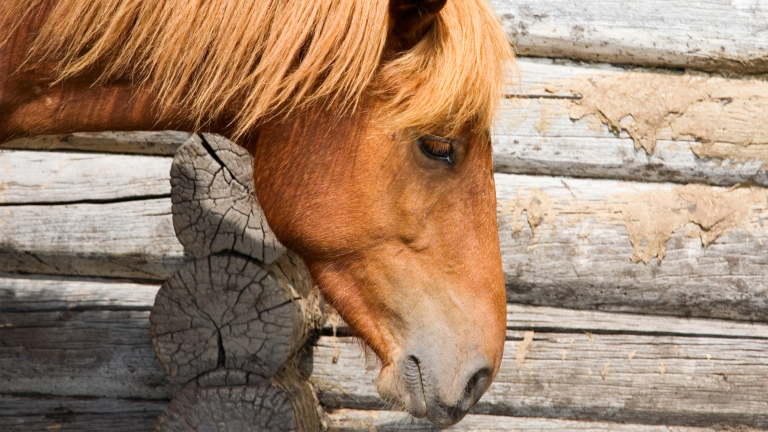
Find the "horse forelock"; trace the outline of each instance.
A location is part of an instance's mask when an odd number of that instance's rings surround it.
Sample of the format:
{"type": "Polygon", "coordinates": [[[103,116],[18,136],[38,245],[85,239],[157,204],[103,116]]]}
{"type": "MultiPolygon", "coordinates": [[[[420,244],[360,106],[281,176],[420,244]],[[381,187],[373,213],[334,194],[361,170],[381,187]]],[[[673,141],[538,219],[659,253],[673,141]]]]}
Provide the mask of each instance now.
{"type": "Polygon", "coordinates": [[[156,93],[160,107],[180,109],[199,125],[221,116],[230,116],[236,138],[269,118],[291,114],[294,110],[314,104],[342,113],[353,112],[366,94],[381,96],[394,127],[409,128],[417,132],[431,132],[438,129],[449,135],[470,121],[482,127],[491,123],[502,89],[505,69],[513,59],[511,48],[493,11],[485,0],[449,0],[421,42],[406,51],[383,57],[390,27],[387,0],[153,0],[8,0],[3,9],[18,23],[39,12],[47,15],[29,54],[30,61],[55,61],[60,81],[97,67],[102,82],[124,77],[149,87],[156,93]]]}

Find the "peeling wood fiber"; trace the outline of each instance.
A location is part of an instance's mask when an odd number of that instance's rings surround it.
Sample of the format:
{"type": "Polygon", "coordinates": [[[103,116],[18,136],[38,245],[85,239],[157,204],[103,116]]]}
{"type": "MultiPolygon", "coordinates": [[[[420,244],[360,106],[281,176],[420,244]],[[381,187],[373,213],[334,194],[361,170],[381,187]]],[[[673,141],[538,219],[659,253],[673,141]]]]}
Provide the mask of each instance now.
{"type": "Polygon", "coordinates": [[[501,114],[494,130],[494,161],[497,172],[657,181],[692,182],[726,186],[747,182],[768,186],[766,166],[768,124],[762,115],[768,102],[768,86],[762,78],[727,78],[711,75],[652,71],[637,69],[631,71],[602,64],[587,65],[563,61],[519,59],[522,79],[519,86],[510,89],[512,97],[503,102],[501,114]]]}
{"type": "Polygon", "coordinates": [[[723,147],[712,148],[717,143],[731,144],[730,152],[725,153],[729,159],[743,162],[753,158],[768,163],[768,121],[764,113],[768,110],[768,83],[762,79],[733,79],[685,74],[680,75],[654,72],[631,72],[612,76],[590,76],[552,82],[544,84],[545,91],[552,93],[568,92],[581,95],[580,99],[565,100],[570,106],[570,119],[579,120],[589,116],[595,116],[615,133],[626,131],[634,141],[636,149],[644,148],[649,155],[653,153],[658,139],[676,140],[682,138],[692,138],[700,143],[693,151],[701,158],[722,155],[723,147]]]}

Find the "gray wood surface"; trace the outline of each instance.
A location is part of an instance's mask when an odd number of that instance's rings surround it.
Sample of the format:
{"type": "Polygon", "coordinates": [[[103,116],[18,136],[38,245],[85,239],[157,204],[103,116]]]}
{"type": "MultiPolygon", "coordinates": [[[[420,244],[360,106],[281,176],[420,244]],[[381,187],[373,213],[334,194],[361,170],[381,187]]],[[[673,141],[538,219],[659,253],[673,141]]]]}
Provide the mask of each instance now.
{"type": "MultiPolygon", "coordinates": [[[[768,371],[768,326],[724,321],[632,315],[510,305],[507,348],[500,378],[482,400],[477,413],[523,416],[634,422],[640,424],[683,424],[704,426],[716,423],[765,427],[765,375],[768,371]],[[514,361],[518,342],[526,331],[534,331],[533,342],[519,373],[514,361]],[[610,361],[605,380],[600,376],[610,361]],[[664,363],[664,376],[662,380],[660,364],[664,363]]],[[[148,313],[141,310],[151,306],[157,286],[109,280],[19,276],[2,280],[0,304],[0,394],[10,398],[21,394],[52,398],[89,395],[95,398],[91,409],[84,403],[74,413],[101,413],[107,419],[111,410],[98,411],[103,400],[130,399],[162,404],[179,389],[161,370],[150,345],[148,313]],[[62,298],[54,300],[55,284],[62,283],[62,298]],[[54,311],[50,308],[67,302],[67,310],[54,311]],[[37,303],[24,298],[39,295],[43,299],[37,303]]],[[[366,365],[358,343],[348,338],[321,337],[305,366],[322,392],[321,399],[329,407],[384,409],[374,386],[379,367],[373,362],[366,365]],[[331,362],[338,347],[338,363],[331,362]]],[[[30,406],[15,418],[30,422],[51,411],[44,403],[39,409],[30,406]]],[[[76,414],[72,421],[89,418],[83,414],[76,414]]],[[[596,425],[587,425],[585,430],[601,430],[596,425]]]]}
{"type": "Polygon", "coordinates": [[[171,171],[173,221],[176,234],[187,251],[200,258],[222,251],[233,251],[247,255],[266,264],[274,263],[286,250],[271,231],[254,192],[253,159],[247,151],[221,136],[209,134],[194,134],[176,153],[171,171]]]}
{"type": "Polygon", "coordinates": [[[624,1],[616,0],[569,2],[554,0],[491,0],[492,4],[501,18],[507,33],[519,54],[529,56],[584,59],[594,61],[746,72],[763,72],[768,70],[768,9],[762,0],[743,0],[729,1],[707,0],[624,1]]]}
{"type": "Polygon", "coordinates": [[[168,131],[132,131],[128,132],[82,132],[69,134],[41,136],[14,139],[0,144],[0,149],[18,149],[56,151],[79,151],[113,153],[157,155],[172,156],[178,147],[182,145],[189,136],[190,132],[168,131]]]}
{"type": "Polygon", "coordinates": [[[725,185],[747,182],[768,185],[768,173],[765,168],[768,158],[768,128],[761,114],[768,105],[768,85],[760,80],[740,78],[725,79],[643,70],[630,71],[602,64],[581,64],[540,59],[520,58],[520,81],[509,92],[524,97],[504,100],[493,134],[495,168],[496,172],[578,177],[629,179],[654,182],[663,181],[725,185]],[[652,125],[641,124],[643,131],[655,134],[652,140],[637,140],[647,148],[637,146],[626,130],[613,131],[606,125],[609,121],[601,116],[605,113],[619,124],[631,128],[634,122],[620,123],[628,114],[652,125]],[[643,98],[633,98],[644,88],[653,89],[643,98]],[[562,99],[575,94],[584,94],[582,100],[562,99]],[[584,108],[598,113],[581,117],[584,108]],[[650,110],[654,106],[671,106],[666,110],[650,110]],[[628,94],[610,95],[612,90],[620,93],[623,87],[628,94]],[[590,80],[598,85],[592,90],[590,80]],[[549,99],[536,99],[542,95],[549,99]]]}
{"type": "Polygon", "coordinates": [[[510,417],[470,414],[456,425],[448,428],[441,428],[421,419],[414,419],[405,413],[393,411],[360,410],[340,409],[328,413],[328,432],[369,432],[373,430],[380,432],[421,431],[434,431],[499,432],[560,432],[564,431],[585,432],[746,432],[752,429],[734,427],[730,429],[722,426],[695,428],[691,427],[650,425],[579,421],[539,418],[510,417]]]}
{"type": "MultiPolygon", "coordinates": [[[[267,379],[271,377],[305,345],[314,322],[305,308],[298,290],[287,284],[281,284],[271,268],[238,255],[222,253],[188,263],[164,283],[157,296],[150,316],[152,341],[158,359],[169,376],[181,383],[185,383],[207,372],[223,367],[255,373],[267,379]]],[[[308,278],[302,282],[308,292],[312,284],[308,278]]]]}
{"type": "Polygon", "coordinates": [[[89,397],[53,397],[45,395],[12,395],[0,394],[0,422],[3,432],[59,431],[68,432],[151,432],[159,416],[169,402],[162,400],[117,399],[89,397]]]}
{"type": "MultiPolygon", "coordinates": [[[[708,426],[713,424],[744,425],[760,428],[768,428],[768,402],[765,398],[768,363],[763,353],[768,347],[766,339],[689,337],[682,335],[598,334],[575,331],[566,333],[534,332],[532,345],[518,368],[515,361],[519,342],[523,337],[522,330],[508,340],[500,372],[488,391],[473,409],[472,413],[524,417],[540,417],[579,420],[698,426],[708,426]]],[[[377,365],[367,365],[357,342],[344,338],[323,337],[316,343],[311,364],[305,365],[325,407],[376,410],[385,408],[376,391],[377,365]]]]}
{"type": "Polygon", "coordinates": [[[768,245],[765,222],[768,217],[768,191],[761,188],[726,189],[699,185],[679,185],[496,174],[499,234],[509,302],[544,306],[748,320],[768,320],[768,245]]]}
{"type": "MultiPolygon", "coordinates": [[[[582,332],[601,333],[612,332],[713,337],[722,337],[768,339],[768,326],[763,324],[724,320],[654,316],[650,320],[648,315],[623,313],[619,315],[609,312],[530,306],[507,303],[507,328],[511,337],[521,331],[530,330],[552,332],[582,332]]],[[[349,334],[349,330],[341,317],[330,309],[328,318],[323,327],[324,334],[332,335],[335,327],[338,335],[349,334]]]]}
{"type": "Polygon", "coordinates": [[[297,417],[292,409],[290,395],[273,386],[267,381],[257,384],[230,386],[202,387],[196,381],[190,383],[175,396],[158,420],[155,432],[217,432],[222,430],[244,432],[272,431],[279,432],[313,432],[319,428],[307,429],[298,427],[302,419],[297,417]]]}
{"type": "Polygon", "coordinates": [[[101,153],[78,153],[0,150],[0,205],[14,204],[51,203],[59,203],[83,201],[111,201],[150,196],[170,196],[170,185],[168,175],[171,165],[169,158],[137,155],[109,155],[101,153]]]}
{"type": "Polygon", "coordinates": [[[173,230],[170,198],[99,204],[0,206],[0,271],[47,274],[102,276],[164,280],[176,271],[190,256],[186,255],[173,230]]]}
{"type": "Polygon", "coordinates": [[[161,283],[139,283],[123,280],[34,275],[25,275],[0,273],[0,312],[66,311],[71,310],[121,310],[150,311],[161,283]]]}
{"type": "Polygon", "coordinates": [[[149,329],[149,311],[89,309],[84,310],[25,312],[0,312],[0,338],[3,342],[0,346],[0,394],[34,394],[64,396],[84,396],[110,398],[169,399],[179,388],[165,373],[156,359],[151,345],[149,329]]]}

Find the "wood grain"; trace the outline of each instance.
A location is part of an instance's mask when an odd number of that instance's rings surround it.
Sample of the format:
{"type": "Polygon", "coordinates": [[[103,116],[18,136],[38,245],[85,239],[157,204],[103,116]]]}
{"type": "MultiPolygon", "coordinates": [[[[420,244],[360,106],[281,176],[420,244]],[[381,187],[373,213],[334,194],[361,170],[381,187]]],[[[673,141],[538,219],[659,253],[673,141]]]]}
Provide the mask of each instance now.
{"type": "Polygon", "coordinates": [[[168,131],[131,131],[129,132],[82,132],[69,134],[41,136],[20,138],[5,142],[0,144],[0,149],[44,150],[49,151],[78,151],[112,153],[138,154],[172,156],[178,147],[182,145],[190,135],[190,132],[168,131]]]}
{"type": "Polygon", "coordinates": [[[175,272],[190,256],[186,255],[173,230],[169,198],[100,204],[0,206],[0,271],[46,274],[101,276],[163,280],[175,272]]]}
{"type": "Polygon", "coordinates": [[[6,274],[0,273],[0,312],[32,312],[39,311],[100,310],[149,311],[154,303],[155,297],[160,287],[160,283],[139,283],[126,280],[83,278],[60,276],[6,274]]]}
{"type": "Polygon", "coordinates": [[[597,310],[764,321],[768,318],[768,281],[765,277],[768,255],[765,222],[768,212],[763,189],[734,190],[701,186],[683,186],[615,181],[497,174],[498,224],[508,301],[533,305],[597,310]],[[686,219],[689,211],[705,210],[714,212],[718,208],[725,212],[720,216],[730,224],[713,240],[710,236],[718,229],[695,217],[686,219]],[[754,192],[761,195],[753,208],[747,198],[737,197],[736,204],[721,202],[711,194],[744,193],[748,195],[754,192]],[[730,211],[745,216],[737,222],[728,218],[730,211]],[[674,200],[682,196],[687,197],[674,206],[667,198],[674,200]],[[696,196],[708,196],[699,205],[696,196]],[[674,217],[682,218],[672,224],[674,217]]]}
{"type": "Polygon", "coordinates": [[[170,184],[167,177],[171,166],[169,158],[137,155],[111,155],[96,153],[78,153],[0,150],[0,205],[14,204],[53,203],[61,203],[83,201],[110,201],[151,196],[170,196],[170,184]]]}
{"type": "MultiPolygon", "coordinates": [[[[764,398],[768,368],[768,326],[724,321],[646,316],[509,305],[507,352],[498,381],[481,401],[477,414],[631,422],[641,425],[658,424],[680,424],[706,426],[713,424],[764,426],[764,398]],[[534,331],[534,342],[519,373],[514,363],[516,345],[526,331],[534,331]],[[610,361],[605,380],[599,375],[610,361]],[[661,377],[661,362],[666,366],[663,381],[661,377]]],[[[167,401],[178,388],[161,370],[150,345],[148,313],[131,309],[151,305],[151,294],[157,285],[137,285],[137,291],[129,290],[130,282],[50,277],[36,290],[32,288],[41,276],[23,282],[19,279],[0,290],[5,293],[0,299],[15,299],[16,312],[5,312],[7,300],[3,300],[0,309],[0,395],[38,394],[56,398],[87,395],[98,398],[167,401]],[[23,293],[52,292],[60,279],[68,282],[56,304],[47,299],[36,304],[24,299],[23,293]],[[67,301],[69,310],[52,312],[46,309],[67,301]],[[121,297],[99,300],[114,287],[121,297]],[[84,294],[74,292],[79,283],[84,294]],[[128,310],[115,310],[122,303],[128,310]]],[[[328,408],[384,409],[374,386],[379,367],[373,362],[366,364],[358,344],[348,338],[321,337],[303,367],[321,390],[321,399],[328,408]],[[333,364],[334,349],[338,348],[338,363],[333,364]]],[[[30,421],[51,410],[43,403],[39,411],[31,405],[18,415],[30,421]]],[[[577,424],[585,430],[599,430],[598,426],[577,424]]],[[[543,431],[547,426],[546,419],[538,423],[543,431]]],[[[84,419],[85,414],[76,414],[73,419],[84,419]]],[[[89,408],[71,409],[75,414],[89,408]]]]}
{"type": "Polygon", "coordinates": [[[200,385],[199,381],[193,381],[177,394],[160,417],[155,428],[155,432],[214,432],[222,429],[234,431],[314,432],[320,429],[316,419],[303,418],[294,410],[292,398],[293,394],[284,391],[266,381],[255,383],[236,385],[207,387],[200,385]]]}
{"type": "MultiPolygon", "coordinates": [[[[481,432],[551,432],[555,431],[594,432],[747,432],[747,428],[702,427],[704,428],[673,426],[611,423],[538,418],[510,417],[470,414],[459,423],[447,429],[452,431],[481,432]]],[[[441,431],[446,429],[438,427],[422,419],[415,419],[403,412],[390,411],[338,409],[328,413],[328,432],[369,432],[373,430],[380,432],[420,431],[441,431]]]]}
{"type": "Polygon", "coordinates": [[[526,56],[568,58],[605,62],[754,73],[768,71],[768,61],[765,54],[768,50],[768,12],[759,1],[676,0],[665,1],[626,2],[618,0],[580,2],[563,2],[555,0],[492,0],[491,3],[501,18],[506,31],[518,54],[526,56]]]}
{"type": "MultiPolygon", "coordinates": [[[[672,192],[682,186],[596,179],[496,174],[498,217],[505,274],[510,301],[534,305],[749,320],[766,320],[768,282],[764,277],[768,257],[764,244],[766,203],[750,206],[739,225],[725,231],[704,248],[702,241],[703,231],[693,222],[657,240],[664,249],[662,263],[657,262],[660,250],[643,252],[642,237],[633,241],[622,211],[637,197],[672,192]],[[551,201],[551,208],[544,209],[531,206],[532,191],[551,201]],[[631,262],[636,253],[647,258],[649,263],[631,262]]],[[[173,231],[169,198],[100,204],[0,206],[0,271],[99,276],[164,280],[179,268],[187,258],[173,231]]],[[[702,187],[706,191],[728,195],[727,189],[702,187]]]]}
{"type": "Polygon", "coordinates": [[[163,412],[168,402],[164,400],[146,400],[85,397],[54,397],[43,395],[8,395],[0,394],[0,420],[3,430],[9,432],[52,431],[73,432],[147,432],[152,431],[159,415],[163,412]]]}
{"type": "Polygon", "coordinates": [[[179,388],[165,373],[156,359],[149,338],[149,311],[101,310],[80,310],[0,313],[0,338],[3,342],[0,346],[0,394],[34,394],[64,396],[84,396],[109,398],[170,399],[179,388]]]}
{"type": "Polygon", "coordinates": [[[185,383],[207,372],[224,367],[254,373],[266,379],[270,378],[305,345],[314,322],[306,307],[307,301],[300,293],[308,294],[311,284],[308,275],[297,283],[304,287],[295,288],[289,283],[280,283],[280,277],[274,273],[275,269],[238,255],[222,253],[190,262],[165,282],[157,295],[150,318],[152,342],[159,361],[168,375],[180,383],[185,383]]]}
{"type": "MultiPolygon", "coordinates": [[[[762,339],[718,338],[632,334],[588,334],[583,332],[561,333],[537,332],[519,371],[515,364],[516,345],[524,333],[519,331],[507,344],[501,369],[494,383],[473,410],[475,414],[521,417],[539,417],[579,420],[696,426],[702,427],[714,424],[743,425],[760,428],[768,427],[768,407],[764,398],[768,362],[760,353],[768,348],[768,341],[762,339]]],[[[385,408],[377,393],[375,382],[377,370],[366,365],[364,356],[356,342],[343,338],[324,337],[318,341],[313,351],[312,363],[305,365],[325,407],[376,410],[385,408]]]]}

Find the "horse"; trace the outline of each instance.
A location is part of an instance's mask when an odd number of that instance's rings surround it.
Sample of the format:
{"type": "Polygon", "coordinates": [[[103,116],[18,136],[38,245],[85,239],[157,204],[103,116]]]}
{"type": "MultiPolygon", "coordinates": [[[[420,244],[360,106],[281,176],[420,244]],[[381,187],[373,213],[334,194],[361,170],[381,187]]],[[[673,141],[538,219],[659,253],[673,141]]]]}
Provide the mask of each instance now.
{"type": "Polygon", "coordinates": [[[234,140],[253,154],[256,196],[277,239],[302,257],[322,294],[380,361],[377,388],[383,400],[440,426],[457,423],[486,391],[500,368],[506,332],[506,299],[497,228],[490,129],[514,55],[494,10],[483,0],[6,0],[0,6],[0,143],[15,137],[83,131],[159,130],[166,129],[216,132],[234,140]]]}

